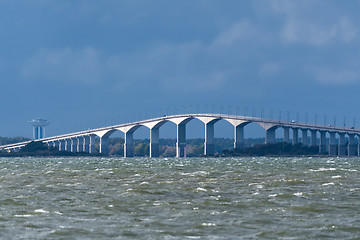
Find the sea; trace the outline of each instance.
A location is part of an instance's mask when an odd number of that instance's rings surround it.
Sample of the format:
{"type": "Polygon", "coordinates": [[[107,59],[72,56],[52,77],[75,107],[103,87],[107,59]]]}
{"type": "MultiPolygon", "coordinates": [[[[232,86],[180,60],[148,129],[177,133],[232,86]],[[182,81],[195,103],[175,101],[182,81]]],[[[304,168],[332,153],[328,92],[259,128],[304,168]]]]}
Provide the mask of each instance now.
{"type": "Polygon", "coordinates": [[[0,239],[360,239],[360,158],[304,157],[243,157],[221,158],[126,158],[80,157],[48,158],[26,157],[24,158],[0,158],[0,239]]]}

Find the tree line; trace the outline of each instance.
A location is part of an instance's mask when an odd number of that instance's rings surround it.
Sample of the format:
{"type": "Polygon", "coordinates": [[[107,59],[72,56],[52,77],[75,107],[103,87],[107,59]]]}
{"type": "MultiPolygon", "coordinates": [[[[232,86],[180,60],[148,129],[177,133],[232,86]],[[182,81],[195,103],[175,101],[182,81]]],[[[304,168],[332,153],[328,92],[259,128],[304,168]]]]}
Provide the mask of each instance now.
{"type": "MultiPolygon", "coordinates": [[[[318,155],[318,147],[308,147],[301,144],[292,145],[292,144],[280,142],[272,144],[264,144],[265,138],[250,138],[245,140],[242,148],[237,149],[233,149],[234,143],[233,139],[227,138],[215,138],[215,156],[254,156],[277,155],[318,155]]],[[[44,156],[48,156],[97,155],[101,154],[73,153],[65,151],[60,151],[54,147],[49,148],[42,142],[31,142],[18,152],[9,154],[1,151],[0,156],[35,156],[39,155],[44,156]]],[[[200,157],[204,155],[204,139],[199,138],[195,139],[188,139],[186,142],[186,157],[200,157]]],[[[159,153],[160,157],[176,157],[176,139],[160,139],[159,148],[159,153]]],[[[109,145],[109,156],[124,156],[124,138],[110,138],[109,145]]],[[[134,140],[134,156],[144,157],[149,155],[149,139],[145,139],[141,140],[134,140]]],[[[4,138],[0,137],[0,141],[5,144],[14,143],[19,140],[26,141],[30,139],[16,137],[18,138],[4,138]]],[[[95,147],[99,152],[99,140],[97,137],[95,147]]]]}

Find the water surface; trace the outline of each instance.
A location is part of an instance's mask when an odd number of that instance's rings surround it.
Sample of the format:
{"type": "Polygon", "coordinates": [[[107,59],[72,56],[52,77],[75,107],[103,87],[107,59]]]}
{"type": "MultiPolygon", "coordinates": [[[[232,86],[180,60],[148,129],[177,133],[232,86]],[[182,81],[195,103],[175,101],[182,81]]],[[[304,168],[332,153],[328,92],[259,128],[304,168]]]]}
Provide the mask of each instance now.
{"type": "Polygon", "coordinates": [[[268,158],[264,157],[244,158],[190,158],[186,159],[164,158],[155,159],[143,158],[4,158],[0,159],[0,239],[212,239],[355,239],[360,236],[360,158],[268,158]]]}

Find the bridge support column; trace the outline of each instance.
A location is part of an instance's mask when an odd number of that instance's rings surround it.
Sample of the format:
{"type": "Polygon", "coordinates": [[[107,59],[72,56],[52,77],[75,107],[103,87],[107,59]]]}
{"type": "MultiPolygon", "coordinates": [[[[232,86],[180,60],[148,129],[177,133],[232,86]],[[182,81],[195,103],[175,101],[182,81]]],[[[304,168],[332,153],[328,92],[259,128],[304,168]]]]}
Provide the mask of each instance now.
{"type": "Polygon", "coordinates": [[[292,128],[293,135],[292,144],[294,145],[298,143],[298,130],[300,129],[296,128],[292,128]]]}
{"type": "Polygon", "coordinates": [[[178,158],[182,157],[186,157],[186,124],[177,124],[177,135],[176,152],[176,157],[178,158]]]}
{"type": "Polygon", "coordinates": [[[133,157],[134,155],[134,149],[133,136],[133,132],[125,132],[124,135],[125,139],[124,148],[124,156],[125,158],[129,157],[133,157]]]}
{"type": "Polygon", "coordinates": [[[89,143],[89,153],[95,153],[95,135],[89,135],[90,140],[89,143]]]}
{"type": "Polygon", "coordinates": [[[338,155],[341,156],[345,156],[346,154],[346,146],[345,133],[338,133],[339,137],[338,151],[338,155]]]}
{"type": "Polygon", "coordinates": [[[215,151],[214,136],[214,123],[210,122],[205,124],[205,134],[204,151],[204,155],[209,156],[210,156],[214,155],[215,151]]]}
{"type": "Polygon", "coordinates": [[[71,151],[71,139],[65,139],[65,151],[71,151]]]}
{"type": "Polygon", "coordinates": [[[150,130],[150,157],[159,157],[159,128],[153,128],[151,129],[150,130]]]}
{"type": "Polygon", "coordinates": [[[62,139],[58,141],[59,143],[59,151],[65,151],[66,140],[62,139]]]}
{"type": "Polygon", "coordinates": [[[356,154],[356,149],[355,138],[355,134],[348,134],[349,139],[348,150],[348,156],[355,156],[356,154]]]}
{"type": "Polygon", "coordinates": [[[89,153],[90,151],[90,136],[83,136],[83,151],[89,153]]]}
{"type": "Polygon", "coordinates": [[[337,150],[336,137],[336,132],[329,132],[330,136],[329,141],[329,155],[336,155],[337,150]]]}
{"type": "Polygon", "coordinates": [[[324,153],[327,152],[327,148],[326,145],[327,147],[326,138],[326,131],[320,131],[320,142],[319,151],[320,153],[324,153]]]}
{"type": "Polygon", "coordinates": [[[59,145],[59,141],[53,141],[53,146],[54,148],[59,150],[60,149],[59,145]]]}
{"type": "Polygon", "coordinates": [[[71,152],[77,152],[78,140],[76,137],[75,138],[71,138],[71,152]]]}
{"type": "Polygon", "coordinates": [[[77,147],[76,151],[78,152],[82,152],[85,150],[83,149],[84,143],[84,139],[81,135],[80,137],[75,138],[77,139],[77,147]]]}
{"type": "Polygon", "coordinates": [[[244,126],[239,125],[234,127],[234,148],[243,148],[244,144],[244,126]]]}
{"type": "Polygon", "coordinates": [[[107,136],[102,136],[100,139],[100,153],[101,153],[107,156],[108,154],[109,156],[109,137],[107,136]]]}
{"type": "Polygon", "coordinates": [[[276,131],[275,133],[276,127],[273,127],[266,130],[265,143],[266,144],[274,144],[276,141],[276,131]]]}
{"type": "Polygon", "coordinates": [[[314,147],[317,146],[317,137],[316,133],[317,135],[317,130],[310,130],[311,135],[310,142],[310,146],[314,147]]]}
{"type": "Polygon", "coordinates": [[[55,142],[48,142],[46,143],[48,148],[50,149],[51,148],[55,148],[56,146],[55,147],[55,142]]]}
{"type": "Polygon", "coordinates": [[[308,129],[301,129],[302,134],[302,138],[301,141],[302,145],[307,146],[308,146],[308,137],[307,133],[308,129]]]}
{"type": "Polygon", "coordinates": [[[284,135],[283,141],[286,143],[290,143],[290,131],[289,129],[291,128],[287,127],[283,127],[284,135]]]}

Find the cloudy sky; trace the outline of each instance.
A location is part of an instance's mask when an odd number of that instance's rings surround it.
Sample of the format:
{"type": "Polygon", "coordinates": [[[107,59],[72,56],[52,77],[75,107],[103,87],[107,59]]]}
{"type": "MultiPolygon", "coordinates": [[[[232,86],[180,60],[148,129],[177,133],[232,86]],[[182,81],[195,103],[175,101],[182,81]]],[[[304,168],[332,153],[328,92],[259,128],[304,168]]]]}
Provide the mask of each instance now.
{"type": "Polygon", "coordinates": [[[158,0],[109,0],[105,1],[59,0],[0,0],[0,69],[1,95],[0,136],[31,136],[31,127],[25,122],[37,117],[48,118],[52,123],[48,132],[53,134],[82,129],[160,114],[187,109],[209,111],[213,108],[228,112],[230,108],[233,114],[238,109],[242,112],[270,115],[272,109],[274,118],[282,110],[282,118],[286,120],[288,110],[294,119],[299,111],[300,119],[307,114],[309,121],[318,113],[318,122],[322,122],[325,114],[328,122],[333,122],[336,115],[338,124],[342,125],[345,116],[347,125],[352,125],[354,116],[360,124],[360,113],[358,109],[360,91],[360,1],[272,0],[241,1],[237,0],[220,1],[210,0],[180,1],[158,0]]]}

